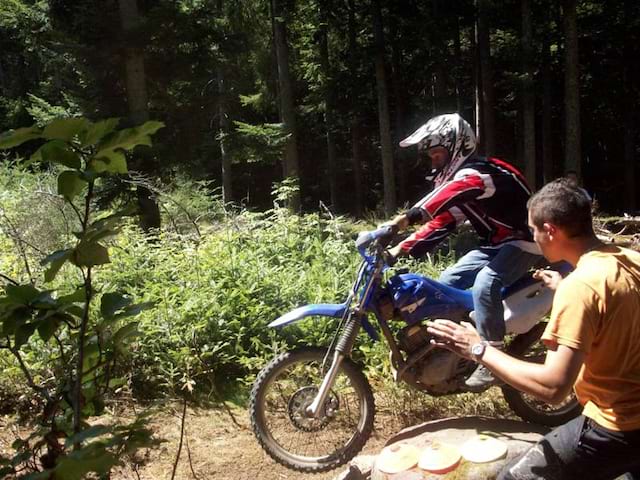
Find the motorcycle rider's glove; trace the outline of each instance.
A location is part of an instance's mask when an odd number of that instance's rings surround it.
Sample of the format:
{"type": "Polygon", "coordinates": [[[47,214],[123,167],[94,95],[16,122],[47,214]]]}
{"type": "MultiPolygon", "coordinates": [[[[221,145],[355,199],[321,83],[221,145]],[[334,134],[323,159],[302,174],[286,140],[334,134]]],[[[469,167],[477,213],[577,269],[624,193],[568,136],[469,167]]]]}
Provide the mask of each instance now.
{"type": "Polygon", "coordinates": [[[408,221],[410,225],[419,224],[425,223],[428,219],[426,212],[421,208],[417,207],[413,207],[405,212],[404,214],[408,221]]]}

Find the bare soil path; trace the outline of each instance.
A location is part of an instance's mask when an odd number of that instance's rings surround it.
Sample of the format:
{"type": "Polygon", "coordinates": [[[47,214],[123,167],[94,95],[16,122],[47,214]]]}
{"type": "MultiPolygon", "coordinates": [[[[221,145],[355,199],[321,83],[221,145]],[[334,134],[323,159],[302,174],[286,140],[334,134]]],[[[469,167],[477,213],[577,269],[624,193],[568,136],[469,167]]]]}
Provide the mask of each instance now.
{"type": "MultiPolygon", "coordinates": [[[[331,480],[344,469],[342,468],[321,474],[304,474],[290,470],[276,463],[261,449],[251,430],[247,410],[236,406],[232,412],[239,425],[235,425],[228,413],[222,409],[188,408],[182,450],[175,477],[181,480],[279,480],[298,479],[331,480]]],[[[462,395],[436,399],[423,395],[399,393],[386,395],[376,400],[377,408],[374,432],[361,454],[377,454],[384,445],[387,439],[403,428],[429,420],[459,414],[477,414],[501,417],[509,414],[497,388],[481,395],[462,395]]],[[[152,418],[151,426],[156,437],[165,440],[159,447],[139,453],[136,459],[123,459],[124,466],[117,469],[111,478],[115,480],[170,480],[180,439],[182,405],[175,403],[166,403],[152,418]]],[[[9,454],[14,440],[19,437],[26,438],[30,430],[28,426],[17,425],[12,417],[0,417],[0,453],[9,454]]],[[[117,412],[122,420],[126,420],[131,411],[129,406],[124,412],[117,412]]],[[[104,421],[114,420],[107,417],[104,421]]]]}

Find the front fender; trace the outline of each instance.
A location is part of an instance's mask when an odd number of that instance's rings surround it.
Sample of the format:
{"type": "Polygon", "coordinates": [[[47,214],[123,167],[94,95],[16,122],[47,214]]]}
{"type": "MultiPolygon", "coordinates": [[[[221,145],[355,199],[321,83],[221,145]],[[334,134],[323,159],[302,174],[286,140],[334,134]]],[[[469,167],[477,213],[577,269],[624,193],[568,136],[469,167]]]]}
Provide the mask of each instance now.
{"type": "Polygon", "coordinates": [[[341,318],[347,309],[347,303],[342,304],[312,304],[299,307],[278,318],[269,324],[268,327],[279,327],[297,322],[303,318],[310,316],[323,316],[341,318]]]}
{"type": "MultiPolygon", "coordinates": [[[[268,324],[269,327],[279,327],[293,323],[310,316],[321,316],[339,318],[343,316],[348,306],[347,302],[342,304],[312,304],[299,307],[291,311],[268,324]]],[[[378,335],[365,316],[362,319],[362,326],[367,333],[374,341],[378,341],[378,335]]]]}

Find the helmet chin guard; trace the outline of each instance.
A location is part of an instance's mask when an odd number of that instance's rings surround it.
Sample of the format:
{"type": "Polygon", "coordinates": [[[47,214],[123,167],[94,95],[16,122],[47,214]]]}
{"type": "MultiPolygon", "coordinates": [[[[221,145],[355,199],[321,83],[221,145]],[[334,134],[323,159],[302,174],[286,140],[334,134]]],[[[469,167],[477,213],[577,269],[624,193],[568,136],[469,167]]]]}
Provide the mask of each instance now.
{"type": "Polygon", "coordinates": [[[439,115],[431,119],[406,138],[399,143],[402,148],[418,144],[420,149],[428,149],[441,146],[447,149],[449,153],[449,161],[437,171],[434,181],[436,187],[449,180],[465,161],[476,149],[477,144],[475,135],[470,125],[458,113],[439,115]]]}

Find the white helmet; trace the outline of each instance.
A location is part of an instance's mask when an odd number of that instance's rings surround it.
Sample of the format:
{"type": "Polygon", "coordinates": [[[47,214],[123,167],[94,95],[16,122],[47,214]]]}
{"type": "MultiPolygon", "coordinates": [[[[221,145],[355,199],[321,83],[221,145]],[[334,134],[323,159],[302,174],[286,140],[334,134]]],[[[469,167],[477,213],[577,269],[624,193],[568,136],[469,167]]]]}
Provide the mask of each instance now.
{"type": "Polygon", "coordinates": [[[431,119],[406,138],[399,143],[402,148],[418,144],[421,150],[441,146],[447,149],[449,153],[449,160],[435,175],[434,184],[438,186],[451,178],[469,156],[475,152],[477,144],[475,135],[470,125],[458,113],[440,115],[431,119]]]}

